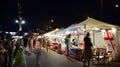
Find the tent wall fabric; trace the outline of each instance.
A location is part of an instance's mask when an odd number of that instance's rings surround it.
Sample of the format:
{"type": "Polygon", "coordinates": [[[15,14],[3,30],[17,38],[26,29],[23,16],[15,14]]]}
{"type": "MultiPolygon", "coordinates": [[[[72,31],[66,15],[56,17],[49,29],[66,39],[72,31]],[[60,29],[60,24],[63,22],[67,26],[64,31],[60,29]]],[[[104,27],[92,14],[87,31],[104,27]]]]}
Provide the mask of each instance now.
{"type": "Polygon", "coordinates": [[[116,41],[116,46],[115,44],[116,49],[115,52],[114,57],[116,61],[120,61],[120,35],[119,37],[120,33],[120,29],[119,31],[118,29],[115,35],[116,41]]]}

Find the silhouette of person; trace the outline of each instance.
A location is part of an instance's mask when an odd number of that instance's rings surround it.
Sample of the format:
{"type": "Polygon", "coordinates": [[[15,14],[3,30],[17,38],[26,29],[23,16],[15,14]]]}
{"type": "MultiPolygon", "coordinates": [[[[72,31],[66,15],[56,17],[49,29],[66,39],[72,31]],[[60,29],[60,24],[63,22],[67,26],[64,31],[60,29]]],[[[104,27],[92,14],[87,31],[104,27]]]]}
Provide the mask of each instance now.
{"type": "Polygon", "coordinates": [[[86,66],[86,60],[88,64],[88,67],[89,67],[90,61],[90,60],[92,57],[92,48],[91,50],[92,45],[91,40],[89,36],[90,36],[89,32],[87,32],[86,37],[85,35],[84,40],[85,46],[83,56],[84,54],[84,66],[86,66]]]}
{"type": "Polygon", "coordinates": [[[26,52],[27,43],[28,45],[28,39],[26,35],[23,39],[24,43],[24,46],[26,52]]]}
{"type": "Polygon", "coordinates": [[[46,50],[48,51],[49,48],[50,50],[50,39],[48,37],[47,42],[46,50]]]}

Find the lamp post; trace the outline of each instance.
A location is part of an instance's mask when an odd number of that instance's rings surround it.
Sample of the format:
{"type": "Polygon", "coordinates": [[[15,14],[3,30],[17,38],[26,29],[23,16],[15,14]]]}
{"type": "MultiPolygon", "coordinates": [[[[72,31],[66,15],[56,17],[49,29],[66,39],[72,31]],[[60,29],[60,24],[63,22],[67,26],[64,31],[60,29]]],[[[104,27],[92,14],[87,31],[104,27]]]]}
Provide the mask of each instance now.
{"type": "Polygon", "coordinates": [[[19,31],[22,31],[22,17],[19,16],[19,31]]]}
{"type": "Polygon", "coordinates": [[[21,19],[23,18],[21,17],[19,17],[19,20],[14,21],[17,23],[19,23],[19,31],[22,31],[22,24],[25,24],[25,21],[21,19]]]}

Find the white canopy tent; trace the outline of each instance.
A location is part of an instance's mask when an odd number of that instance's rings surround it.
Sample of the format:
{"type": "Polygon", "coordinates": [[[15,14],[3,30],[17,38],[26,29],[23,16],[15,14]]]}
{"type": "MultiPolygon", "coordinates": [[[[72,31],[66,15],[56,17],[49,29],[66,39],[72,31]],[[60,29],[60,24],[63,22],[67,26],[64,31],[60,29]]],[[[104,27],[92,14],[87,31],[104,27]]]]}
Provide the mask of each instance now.
{"type": "MultiPolygon", "coordinates": [[[[92,43],[97,47],[107,47],[107,43],[106,43],[102,34],[102,30],[106,30],[107,29],[112,31],[113,36],[116,50],[114,52],[114,59],[117,60],[115,59],[120,57],[120,52],[119,54],[120,48],[119,50],[120,44],[120,37],[117,35],[120,34],[120,27],[115,25],[110,24],[100,21],[97,20],[92,18],[87,18],[87,19],[82,22],[81,22],[74,26],[79,27],[79,29],[81,29],[83,31],[89,31],[91,34],[92,43]]],[[[84,36],[80,35],[80,38],[82,38],[82,39],[79,40],[82,40],[83,39],[84,36]]]]}
{"type": "MultiPolygon", "coordinates": [[[[87,31],[91,33],[91,36],[90,37],[92,42],[95,47],[103,47],[103,48],[108,46],[105,40],[104,41],[104,37],[102,31],[102,30],[106,30],[107,29],[111,31],[112,32],[115,45],[115,50],[113,56],[114,54],[113,58],[114,56],[114,60],[118,60],[119,57],[120,59],[120,52],[119,54],[120,50],[119,48],[120,46],[120,36],[117,35],[120,34],[120,26],[113,25],[108,23],[103,22],[92,18],[88,18],[82,22],[78,23],[79,24],[72,25],[63,30],[56,33],[58,35],[64,35],[74,33],[71,31],[78,31],[79,28],[80,32],[84,32],[87,31]]],[[[81,43],[82,42],[84,37],[84,35],[79,35],[79,39],[81,43]]]]}

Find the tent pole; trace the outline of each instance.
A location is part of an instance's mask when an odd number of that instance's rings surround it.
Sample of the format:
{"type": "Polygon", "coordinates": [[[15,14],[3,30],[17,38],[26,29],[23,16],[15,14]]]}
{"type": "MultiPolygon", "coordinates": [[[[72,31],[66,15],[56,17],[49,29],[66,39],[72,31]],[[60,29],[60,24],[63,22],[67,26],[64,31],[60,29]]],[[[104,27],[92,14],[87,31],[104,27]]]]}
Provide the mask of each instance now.
{"type": "Polygon", "coordinates": [[[95,32],[93,30],[93,44],[95,47],[95,32]]]}
{"type": "Polygon", "coordinates": [[[86,29],[86,24],[84,24],[84,35],[85,37],[86,29]]]}
{"type": "Polygon", "coordinates": [[[119,41],[118,31],[118,29],[116,33],[117,37],[117,41],[119,46],[120,46],[119,41]]]}

